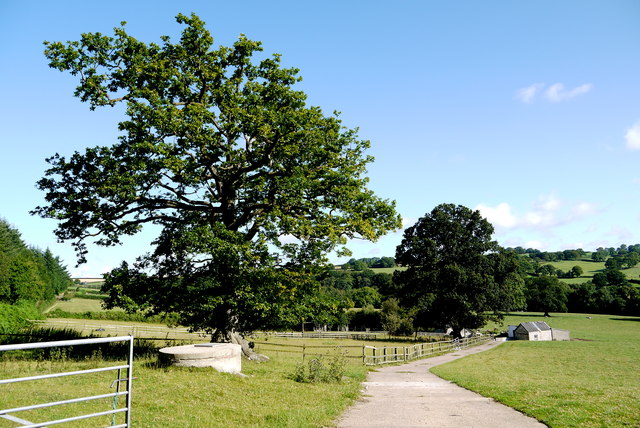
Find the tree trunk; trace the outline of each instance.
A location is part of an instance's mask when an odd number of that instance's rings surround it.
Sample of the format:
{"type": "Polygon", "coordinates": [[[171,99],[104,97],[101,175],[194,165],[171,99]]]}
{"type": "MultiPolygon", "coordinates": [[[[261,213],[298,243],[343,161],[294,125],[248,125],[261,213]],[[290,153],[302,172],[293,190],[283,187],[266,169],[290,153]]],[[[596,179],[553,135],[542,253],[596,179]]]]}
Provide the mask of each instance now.
{"type": "Polygon", "coordinates": [[[256,353],[253,349],[253,344],[246,340],[241,334],[237,332],[232,328],[218,328],[213,331],[211,338],[211,343],[229,343],[236,344],[241,346],[242,354],[248,359],[253,361],[262,362],[269,360],[268,356],[256,353]]]}
{"type": "Polygon", "coordinates": [[[248,341],[237,332],[233,332],[229,334],[229,342],[231,343],[240,345],[242,350],[243,355],[248,359],[253,361],[262,362],[269,360],[269,357],[265,355],[256,353],[253,348],[250,342],[248,341]]]}
{"type": "Polygon", "coordinates": [[[462,335],[461,333],[463,329],[464,328],[460,327],[455,326],[457,327],[452,327],[452,329],[451,336],[455,339],[462,339],[462,335]]]}
{"type": "Polygon", "coordinates": [[[551,317],[551,316],[548,311],[545,311],[544,313],[544,317],[551,317]]]}

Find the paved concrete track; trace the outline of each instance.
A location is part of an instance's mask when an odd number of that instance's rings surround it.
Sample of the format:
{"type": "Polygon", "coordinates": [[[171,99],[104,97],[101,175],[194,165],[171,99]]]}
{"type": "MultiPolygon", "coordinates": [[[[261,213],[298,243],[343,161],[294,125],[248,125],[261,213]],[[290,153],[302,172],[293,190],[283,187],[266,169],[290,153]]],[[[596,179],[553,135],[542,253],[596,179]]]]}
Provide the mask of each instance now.
{"type": "Polygon", "coordinates": [[[386,366],[370,372],[364,385],[365,389],[363,397],[338,420],[336,428],[390,428],[397,427],[410,428],[427,427],[512,428],[545,427],[545,425],[513,409],[442,379],[431,373],[430,368],[465,356],[492,348],[502,343],[493,341],[476,347],[436,357],[424,359],[396,366],[386,366]]]}

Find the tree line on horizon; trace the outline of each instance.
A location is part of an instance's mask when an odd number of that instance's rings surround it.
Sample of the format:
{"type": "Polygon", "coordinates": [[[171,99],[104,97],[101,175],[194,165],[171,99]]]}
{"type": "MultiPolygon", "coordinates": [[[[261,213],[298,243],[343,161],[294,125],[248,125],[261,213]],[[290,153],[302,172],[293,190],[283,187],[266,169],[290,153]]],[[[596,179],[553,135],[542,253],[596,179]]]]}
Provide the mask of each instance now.
{"type": "MultiPolygon", "coordinates": [[[[505,251],[517,254],[518,272],[524,283],[524,305],[518,309],[545,312],[604,313],[618,315],[640,315],[640,291],[634,284],[640,283],[637,278],[628,278],[622,270],[634,267],[640,262],[640,244],[628,245],[622,243],[619,247],[599,248],[590,252],[579,249],[546,252],[531,248],[507,247],[505,251]],[[604,269],[582,283],[565,283],[562,278],[580,278],[584,272],[578,264],[567,271],[555,268],[551,263],[559,261],[574,261],[587,260],[595,262],[604,262],[604,269]]],[[[352,258],[346,263],[325,272],[319,278],[326,292],[342,299],[346,308],[353,308],[347,319],[335,320],[353,328],[381,328],[390,326],[384,320],[390,317],[389,313],[396,313],[395,318],[403,319],[397,313],[404,312],[404,318],[411,318],[410,311],[398,304],[398,296],[394,294],[394,274],[373,270],[379,266],[381,260],[393,260],[396,267],[395,259],[390,257],[352,258]]],[[[409,333],[414,325],[405,319],[404,324],[395,322],[396,329],[409,333]]]]}

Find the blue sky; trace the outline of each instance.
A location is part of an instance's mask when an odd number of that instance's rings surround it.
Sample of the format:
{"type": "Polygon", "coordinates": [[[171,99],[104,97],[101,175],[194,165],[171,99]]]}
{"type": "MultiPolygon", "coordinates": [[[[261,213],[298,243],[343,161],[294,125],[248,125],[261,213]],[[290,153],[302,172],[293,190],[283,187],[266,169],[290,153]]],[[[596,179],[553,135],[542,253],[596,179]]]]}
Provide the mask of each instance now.
{"type": "MultiPolygon", "coordinates": [[[[91,247],[87,264],[76,269],[72,245],[55,243],[53,222],[28,215],[28,211],[43,202],[43,194],[34,187],[46,167],[44,159],[57,152],[66,155],[89,146],[113,144],[121,111],[116,109],[93,111],[73,96],[74,78],[47,68],[42,42],[76,40],[84,31],[110,33],[123,19],[130,34],[146,42],[159,41],[159,35],[177,36],[182,28],[173,19],[178,12],[199,14],[220,44],[229,45],[242,33],[262,42],[266,54],[281,53],[285,65],[299,67],[309,104],[321,106],[326,113],[341,111],[345,126],[360,128],[360,137],[371,140],[375,162],[369,169],[370,185],[380,196],[395,200],[407,226],[441,203],[450,202],[478,209],[493,223],[501,245],[556,250],[640,243],[640,48],[640,1],[407,1],[398,2],[352,1],[301,2],[297,1],[164,1],[56,2],[3,0],[0,4],[0,93],[3,101],[0,105],[0,216],[20,230],[25,241],[61,256],[75,276],[95,276],[148,250],[151,233],[127,240],[122,247],[107,249],[91,247]]],[[[356,242],[351,245],[355,257],[392,256],[402,236],[399,230],[374,243],[356,242]]]]}

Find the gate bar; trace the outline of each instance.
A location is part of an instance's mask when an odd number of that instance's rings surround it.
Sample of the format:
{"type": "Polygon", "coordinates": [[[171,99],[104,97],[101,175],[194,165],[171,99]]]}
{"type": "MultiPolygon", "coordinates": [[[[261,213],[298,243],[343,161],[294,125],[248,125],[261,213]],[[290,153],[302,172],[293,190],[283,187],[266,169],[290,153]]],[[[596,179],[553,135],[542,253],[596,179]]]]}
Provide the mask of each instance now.
{"type": "Polygon", "coordinates": [[[83,370],[42,375],[28,377],[7,379],[0,379],[0,385],[5,384],[21,382],[25,381],[46,379],[53,378],[69,376],[81,374],[102,372],[120,369],[129,367],[129,365],[118,365],[120,366],[115,366],[92,369],[83,370]]]}
{"type": "Polygon", "coordinates": [[[40,342],[6,345],[0,345],[0,352],[4,351],[45,348],[64,346],[86,345],[87,344],[106,343],[120,341],[130,341],[133,336],[121,336],[117,337],[92,338],[86,339],[77,339],[60,341],[40,342]]]}
{"type": "Polygon", "coordinates": [[[129,394],[127,390],[122,392],[118,392],[106,394],[84,397],[60,401],[33,405],[0,410],[0,417],[6,413],[13,413],[22,411],[31,410],[42,408],[50,407],[63,404],[69,404],[88,401],[100,399],[105,398],[111,398],[115,396],[125,395],[129,394]]]}

